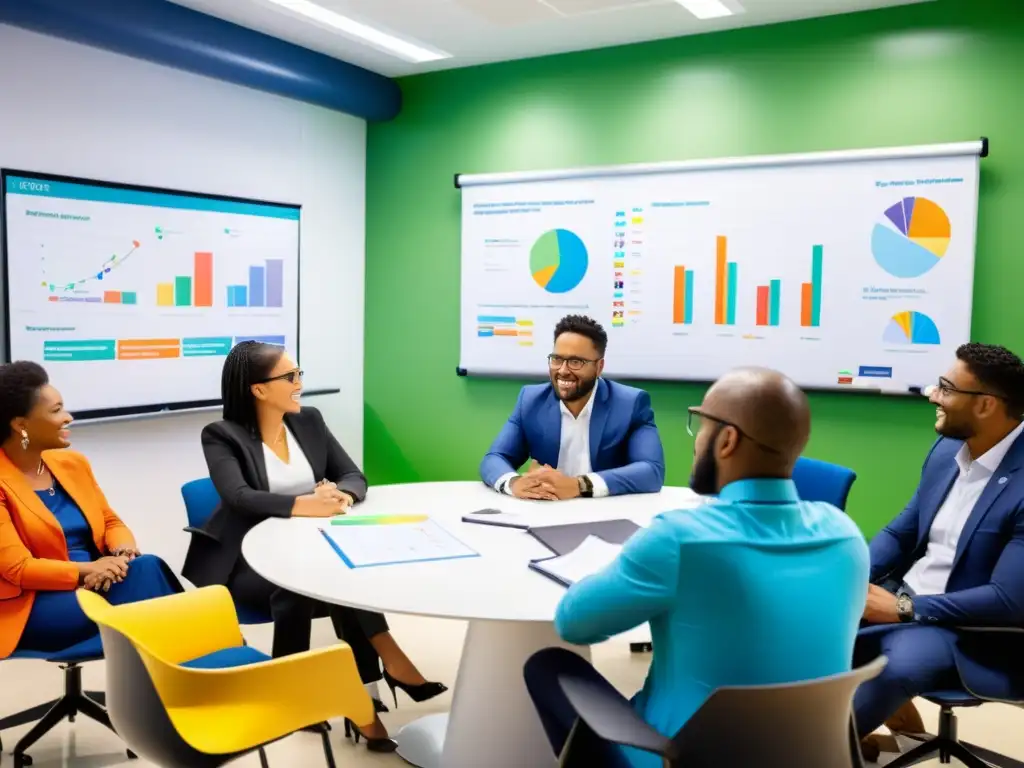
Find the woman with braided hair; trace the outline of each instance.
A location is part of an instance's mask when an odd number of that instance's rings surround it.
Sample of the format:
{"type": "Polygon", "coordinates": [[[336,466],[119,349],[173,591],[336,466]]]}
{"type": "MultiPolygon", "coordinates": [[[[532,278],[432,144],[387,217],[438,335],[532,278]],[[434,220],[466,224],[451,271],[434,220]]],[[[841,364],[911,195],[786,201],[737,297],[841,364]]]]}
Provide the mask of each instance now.
{"type": "MultiPolygon", "coordinates": [[[[338,637],[351,645],[363,683],[375,685],[382,677],[394,693],[399,688],[419,703],[447,691],[443,684],[426,680],[390,634],[383,614],[322,603],[280,588],[258,575],[246,562],[240,551],[245,534],[263,520],[275,517],[331,517],[362,501],[368,491],[366,478],[328,429],[318,409],[300,406],[303,373],[281,347],[249,340],[234,347],[226,359],[222,375],[223,420],[206,426],[201,437],[208,470],[222,502],[203,527],[204,535],[194,536],[182,575],[198,585],[224,584],[239,605],[272,615],[274,623],[273,656],[278,657],[309,649],[312,618],[330,616],[338,637]]],[[[394,751],[396,745],[378,719],[374,726],[362,732],[371,751],[394,751]]],[[[375,695],[379,712],[387,710],[375,695]]],[[[361,732],[350,729],[357,742],[361,732]]]]}

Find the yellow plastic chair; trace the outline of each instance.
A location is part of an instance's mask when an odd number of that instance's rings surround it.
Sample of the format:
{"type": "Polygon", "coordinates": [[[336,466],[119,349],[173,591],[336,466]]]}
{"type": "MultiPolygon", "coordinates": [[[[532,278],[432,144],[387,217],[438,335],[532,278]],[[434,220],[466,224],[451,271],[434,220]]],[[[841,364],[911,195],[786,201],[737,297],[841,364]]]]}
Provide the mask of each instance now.
{"type": "MultiPolygon", "coordinates": [[[[376,720],[373,704],[360,679],[350,647],[344,644],[272,660],[244,643],[232,599],[225,587],[215,586],[136,603],[114,606],[92,591],[78,590],[78,599],[84,611],[100,628],[106,661],[106,704],[114,729],[135,753],[165,768],[215,768],[257,750],[263,767],[269,768],[263,746],[298,731],[342,716],[365,728],[376,720]]],[[[326,727],[320,731],[328,768],[336,768],[326,727]]]]}

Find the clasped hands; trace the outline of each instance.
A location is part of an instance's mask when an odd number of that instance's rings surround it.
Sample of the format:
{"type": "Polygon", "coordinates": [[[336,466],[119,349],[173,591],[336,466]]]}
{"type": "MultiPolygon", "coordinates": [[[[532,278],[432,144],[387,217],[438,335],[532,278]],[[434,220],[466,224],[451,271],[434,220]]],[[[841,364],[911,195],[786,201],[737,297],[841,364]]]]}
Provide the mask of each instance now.
{"type": "Polygon", "coordinates": [[[509,488],[512,495],[518,498],[533,500],[563,500],[575,498],[580,495],[579,483],[577,478],[568,476],[548,465],[541,465],[533,459],[526,473],[512,479],[509,488]]]}
{"type": "Polygon", "coordinates": [[[338,489],[337,484],[323,479],[316,487],[313,493],[302,496],[297,499],[293,515],[301,517],[329,517],[344,514],[354,502],[354,498],[346,492],[338,489]]]}
{"type": "Polygon", "coordinates": [[[98,592],[107,592],[113,584],[122,582],[127,575],[130,562],[141,554],[134,546],[122,546],[111,551],[110,555],[102,557],[95,561],[79,564],[79,572],[82,585],[86,588],[98,592]]]}

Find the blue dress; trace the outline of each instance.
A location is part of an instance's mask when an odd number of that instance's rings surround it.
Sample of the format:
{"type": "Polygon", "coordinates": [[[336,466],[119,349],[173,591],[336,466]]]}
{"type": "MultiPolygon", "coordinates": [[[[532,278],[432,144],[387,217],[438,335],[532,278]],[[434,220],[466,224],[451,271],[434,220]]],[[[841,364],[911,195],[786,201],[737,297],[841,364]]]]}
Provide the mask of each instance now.
{"type": "MultiPolygon", "coordinates": [[[[98,628],[85,615],[78,603],[75,590],[37,591],[27,623],[16,650],[52,653],[58,652],[85,641],[98,634],[98,628]]],[[[112,604],[124,604],[172,594],[182,591],[180,583],[162,560],[152,555],[143,555],[130,562],[127,577],[121,582],[112,585],[104,597],[112,604]]],[[[94,561],[101,556],[94,544],[90,526],[77,504],[61,486],[55,483],[53,496],[46,490],[37,492],[39,497],[55,517],[63,530],[67,544],[69,560],[77,563],[94,561]]]]}

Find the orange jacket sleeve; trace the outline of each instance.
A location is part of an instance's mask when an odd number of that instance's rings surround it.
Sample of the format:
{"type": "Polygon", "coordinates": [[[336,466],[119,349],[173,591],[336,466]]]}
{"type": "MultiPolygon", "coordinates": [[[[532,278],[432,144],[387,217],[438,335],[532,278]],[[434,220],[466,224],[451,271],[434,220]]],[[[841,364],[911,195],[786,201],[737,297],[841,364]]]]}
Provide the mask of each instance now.
{"type": "Polygon", "coordinates": [[[102,554],[107,554],[116,549],[123,547],[136,548],[135,538],[128,527],[117,515],[111,507],[100,487],[92,471],[91,465],[86,461],[85,466],[97,501],[102,507],[104,526],[104,542],[106,551],[102,554]]]}
{"type": "Polygon", "coordinates": [[[6,498],[0,495],[0,600],[16,596],[25,590],[71,590],[77,588],[79,581],[78,567],[73,562],[51,559],[35,558],[22,541],[8,511],[6,498]]]}

